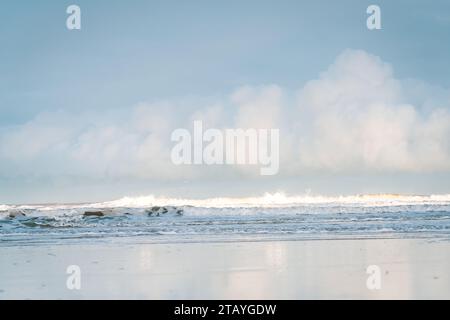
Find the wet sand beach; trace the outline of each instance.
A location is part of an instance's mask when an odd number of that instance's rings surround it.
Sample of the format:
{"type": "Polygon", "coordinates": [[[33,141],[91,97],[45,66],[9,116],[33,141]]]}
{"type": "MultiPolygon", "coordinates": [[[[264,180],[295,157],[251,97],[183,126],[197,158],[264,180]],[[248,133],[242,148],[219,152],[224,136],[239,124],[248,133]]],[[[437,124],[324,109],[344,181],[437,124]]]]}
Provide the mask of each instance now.
{"type": "Polygon", "coordinates": [[[363,240],[266,241],[256,242],[192,243],[159,244],[149,243],[119,243],[85,244],[69,243],[54,245],[0,246],[0,299],[450,299],[450,242],[445,240],[435,241],[420,239],[368,239],[363,240]],[[369,265],[377,265],[381,272],[381,289],[369,290],[366,283],[369,276],[366,272],[369,265]],[[66,283],[69,276],[66,272],[69,265],[79,265],[81,290],[69,290],[66,283]]]}

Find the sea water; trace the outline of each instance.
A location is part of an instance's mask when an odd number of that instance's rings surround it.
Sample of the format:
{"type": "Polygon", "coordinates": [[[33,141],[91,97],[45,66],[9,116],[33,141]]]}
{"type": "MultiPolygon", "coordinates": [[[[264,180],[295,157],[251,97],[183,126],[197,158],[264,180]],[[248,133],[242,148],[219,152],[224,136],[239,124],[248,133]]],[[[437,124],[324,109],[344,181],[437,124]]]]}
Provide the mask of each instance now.
{"type": "Polygon", "coordinates": [[[333,197],[311,196],[286,196],[282,194],[267,194],[263,197],[243,198],[217,198],[200,200],[147,197],[125,198],[109,202],[84,204],[22,205],[0,205],[0,244],[17,245],[30,244],[78,242],[120,241],[133,242],[195,242],[329,239],[382,238],[413,238],[450,239],[450,195],[409,196],[391,195],[364,195],[333,197]],[[157,215],[148,215],[153,206],[169,207],[168,213],[157,215]],[[86,217],[84,213],[91,210],[109,212],[105,216],[99,217],[94,216],[86,217]],[[182,216],[169,208],[175,208],[183,211],[182,216]],[[15,217],[11,217],[11,213],[15,213],[15,217]]]}

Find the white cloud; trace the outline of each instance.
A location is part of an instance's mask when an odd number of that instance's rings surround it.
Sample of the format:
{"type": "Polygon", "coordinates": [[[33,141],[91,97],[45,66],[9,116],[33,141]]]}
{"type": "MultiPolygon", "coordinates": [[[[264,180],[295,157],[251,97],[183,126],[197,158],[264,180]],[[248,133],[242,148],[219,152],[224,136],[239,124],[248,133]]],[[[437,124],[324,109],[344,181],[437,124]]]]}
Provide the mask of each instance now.
{"type": "Polygon", "coordinates": [[[437,171],[450,169],[450,116],[448,105],[444,108],[427,106],[426,111],[420,106],[414,106],[408,103],[408,97],[404,95],[402,82],[394,78],[390,66],[379,59],[362,51],[352,51],[348,50],[339,56],[333,65],[316,80],[311,81],[299,92],[299,113],[302,138],[298,148],[300,161],[303,166],[336,171],[360,170],[393,171],[437,171]]]}
{"type": "Polygon", "coordinates": [[[283,93],[281,87],[274,85],[269,86],[255,87],[247,86],[240,88],[233,93],[231,97],[232,102],[237,106],[237,114],[235,120],[235,126],[238,128],[279,128],[280,124],[280,119],[283,109],[283,93]]]}
{"type": "Polygon", "coordinates": [[[380,59],[363,51],[347,50],[339,56],[333,64],[315,80],[310,81],[295,94],[276,85],[254,87],[248,86],[239,88],[228,96],[214,103],[169,101],[151,104],[142,103],[125,111],[74,115],[61,112],[53,114],[45,113],[22,125],[2,129],[0,139],[0,175],[11,176],[22,174],[47,175],[76,175],[100,178],[121,177],[140,179],[180,179],[198,177],[219,177],[242,173],[242,168],[217,167],[213,169],[205,167],[173,166],[170,160],[170,151],[173,145],[169,137],[175,128],[191,128],[193,120],[203,120],[206,127],[229,128],[279,128],[281,141],[281,174],[293,175],[316,170],[335,172],[385,171],[417,172],[450,170],[450,101],[448,92],[419,82],[399,80],[394,77],[391,66],[380,59]],[[425,96],[439,91],[439,99],[425,96]]]}

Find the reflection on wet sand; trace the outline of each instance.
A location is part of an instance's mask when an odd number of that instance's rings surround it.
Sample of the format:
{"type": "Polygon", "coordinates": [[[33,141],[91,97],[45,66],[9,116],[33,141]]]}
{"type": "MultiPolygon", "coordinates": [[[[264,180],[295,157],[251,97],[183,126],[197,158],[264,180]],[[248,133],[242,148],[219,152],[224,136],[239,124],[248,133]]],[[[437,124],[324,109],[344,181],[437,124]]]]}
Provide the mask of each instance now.
{"type": "Polygon", "coordinates": [[[180,244],[79,245],[0,247],[0,256],[9,258],[0,260],[0,299],[19,298],[68,298],[83,299],[98,298],[115,299],[119,298],[132,299],[352,299],[409,299],[450,298],[450,241],[440,241],[379,239],[371,240],[278,241],[274,242],[203,243],[180,244]],[[66,266],[75,264],[80,266],[82,273],[82,290],[69,290],[65,287],[66,279],[66,266]],[[366,285],[367,276],[366,269],[369,265],[378,265],[381,271],[381,290],[369,290],[366,285]]]}

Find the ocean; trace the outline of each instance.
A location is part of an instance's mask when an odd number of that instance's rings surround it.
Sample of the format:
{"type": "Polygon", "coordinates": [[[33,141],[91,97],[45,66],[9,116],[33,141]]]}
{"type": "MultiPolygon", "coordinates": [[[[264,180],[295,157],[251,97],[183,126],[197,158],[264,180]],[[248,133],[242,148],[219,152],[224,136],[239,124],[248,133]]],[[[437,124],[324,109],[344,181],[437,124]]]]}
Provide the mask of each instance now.
{"type": "Polygon", "coordinates": [[[196,200],[165,198],[152,196],[140,197],[126,197],[115,201],[83,204],[11,205],[0,205],[0,244],[10,245],[55,244],[71,242],[87,243],[92,242],[160,243],[295,240],[398,238],[450,239],[450,195],[405,196],[399,195],[364,195],[329,197],[308,195],[300,196],[287,196],[281,193],[275,193],[253,198],[217,198],[196,200]],[[87,211],[94,214],[86,216],[87,211]]]}

